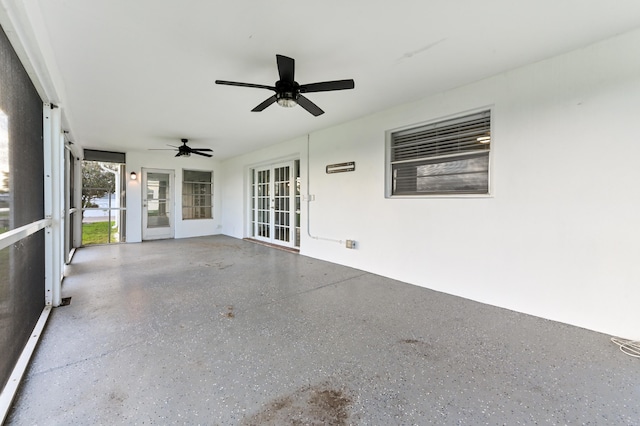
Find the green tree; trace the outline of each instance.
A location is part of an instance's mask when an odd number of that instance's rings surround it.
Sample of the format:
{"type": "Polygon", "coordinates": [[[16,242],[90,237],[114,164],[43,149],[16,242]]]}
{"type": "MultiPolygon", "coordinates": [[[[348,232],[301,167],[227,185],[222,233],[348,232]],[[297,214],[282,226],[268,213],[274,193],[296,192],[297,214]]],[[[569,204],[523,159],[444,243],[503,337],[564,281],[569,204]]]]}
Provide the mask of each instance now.
{"type": "Polygon", "coordinates": [[[115,174],[104,170],[103,167],[110,170],[117,171],[113,164],[93,161],[84,161],[82,171],[82,208],[97,207],[93,200],[115,192],[115,174]]]}
{"type": "Polygon", "coordinates": [[[7,171],[3,171],[1,172],[0,183],[0,193],[8,193],[9,191],[9,172],[7,171]]]}

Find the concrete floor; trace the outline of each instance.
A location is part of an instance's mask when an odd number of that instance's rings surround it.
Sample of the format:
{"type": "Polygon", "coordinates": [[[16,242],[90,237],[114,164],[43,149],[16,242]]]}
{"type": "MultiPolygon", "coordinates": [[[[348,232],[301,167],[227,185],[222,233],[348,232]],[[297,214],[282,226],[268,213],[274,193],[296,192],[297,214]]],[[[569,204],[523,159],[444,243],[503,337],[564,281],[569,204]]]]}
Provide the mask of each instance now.
{"type": "Polygon", "coordinates": [[[71,306],[55,308],[7,423],[16,425],[183,424],[223,425],[350,424],[384,425],[407,424],[640,424],[640,360],[624,355],[605,335],[465,300],[341,266],[231,238],[212,237],[93,247],[78,250],[63,285],[63,297],[73,296],[71,306]]]}

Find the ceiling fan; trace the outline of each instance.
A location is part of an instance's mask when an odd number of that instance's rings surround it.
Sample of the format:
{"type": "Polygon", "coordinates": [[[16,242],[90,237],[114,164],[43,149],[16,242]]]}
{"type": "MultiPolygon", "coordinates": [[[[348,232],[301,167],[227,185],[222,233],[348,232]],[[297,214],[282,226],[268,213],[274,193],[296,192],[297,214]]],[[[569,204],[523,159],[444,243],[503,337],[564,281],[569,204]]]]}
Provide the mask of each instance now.
{"type": "Polygon", "coordinates": [[[295,63],[294,59],[281,55],[276,55],[278,71],[280,79],[273,86],[218,80],[215,81],[216,84],[256,88],[267,89],[275,92],[275,94],[254,108],[252,112],[259,112],[274,103],[284,107],[293,107],[298,104],[313,115],[318,116],[325,112],[302,94],[307,93],[353,89],[354,85],[354,79],[321,82],[301,85],[296,82],[294,78],[295,74],[295,63]]]}
{"type": "Polygon", "coordinates": [[[183,138],[181,141],[183,145],[179,146],[168,145],[175,149],[150,149],[153,150],[168,150],[179,151],[174,157],[180,157],[182,156],[189,157],[192,153],[195,154],[207,157],[212,157],[212,155],[204,152],[212,152],[212,149],[206,148],[192,148],[187,145],[188,139],[183,138]]]}

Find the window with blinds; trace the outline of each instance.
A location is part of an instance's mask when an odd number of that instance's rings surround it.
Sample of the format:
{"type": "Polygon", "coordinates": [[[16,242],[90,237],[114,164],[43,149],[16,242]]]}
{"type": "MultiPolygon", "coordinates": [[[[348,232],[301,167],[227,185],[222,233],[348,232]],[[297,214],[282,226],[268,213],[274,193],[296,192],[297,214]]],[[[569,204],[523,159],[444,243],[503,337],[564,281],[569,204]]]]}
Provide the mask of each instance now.
{"type": "Polygon", "coordinates": [[[212,218],[212,172],[208,171],[183,170],[182,200],[182,216],[183,220],[192,219],[208,219],[212,218]]]}
{"type": "Polygon", "coordinates": [[[491,115],[489,110],[482,112],[446,120],[392,133],[390,137],[390,149],[391,195],[401,196],[406,195],[485,194],[489,194],[489,157],[491,141],[491,115]]]}

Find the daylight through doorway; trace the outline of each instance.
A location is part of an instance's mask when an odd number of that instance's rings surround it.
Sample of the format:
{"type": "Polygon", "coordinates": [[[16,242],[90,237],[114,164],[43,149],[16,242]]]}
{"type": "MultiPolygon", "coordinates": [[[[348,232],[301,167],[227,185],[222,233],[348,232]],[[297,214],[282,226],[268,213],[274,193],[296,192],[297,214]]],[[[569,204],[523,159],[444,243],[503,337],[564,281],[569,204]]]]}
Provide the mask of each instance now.
{"type": "Polygon", "coordinates": [[[82,161],[82,245],[105,244],[124,242],[125,216],[125,164],[101,161],[82,161]]]}

